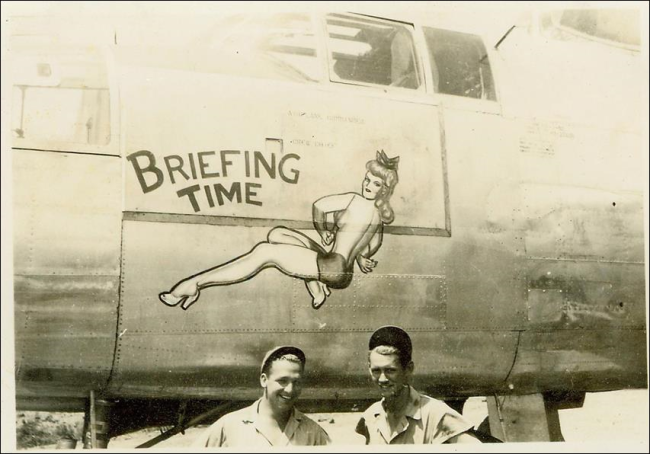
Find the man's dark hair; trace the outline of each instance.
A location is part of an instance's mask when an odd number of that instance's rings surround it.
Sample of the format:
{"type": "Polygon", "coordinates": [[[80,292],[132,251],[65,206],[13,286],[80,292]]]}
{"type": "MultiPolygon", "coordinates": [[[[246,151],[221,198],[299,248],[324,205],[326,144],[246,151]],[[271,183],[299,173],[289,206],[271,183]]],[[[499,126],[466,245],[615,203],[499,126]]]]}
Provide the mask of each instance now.
{"type": "Polygon", "coordinates": [[[403,368],[406,368],[411,361],[412,355],[412,344],[409,335],[401,328],[394,326],[385,326],[375,331],[371,337],[369,343],[369,352],[375,351],[383,355],[396,354],[403,368]]]}

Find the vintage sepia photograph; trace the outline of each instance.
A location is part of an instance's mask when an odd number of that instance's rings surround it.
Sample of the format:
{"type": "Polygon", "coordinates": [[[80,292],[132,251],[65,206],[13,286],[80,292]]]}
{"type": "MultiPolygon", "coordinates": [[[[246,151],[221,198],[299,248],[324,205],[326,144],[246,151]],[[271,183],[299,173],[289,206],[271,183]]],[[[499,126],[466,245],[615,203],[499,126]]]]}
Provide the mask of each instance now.
{"type": "Polygon", "coordinates": [[[235,449],[251,452],[296,448],[302,451],[395,451],[388,445],[412,445],[411,450],[474,451],[648,451],[648,4],[639,2],[60,2],[2,2],[2,451],[29,450],[235,449]]]}

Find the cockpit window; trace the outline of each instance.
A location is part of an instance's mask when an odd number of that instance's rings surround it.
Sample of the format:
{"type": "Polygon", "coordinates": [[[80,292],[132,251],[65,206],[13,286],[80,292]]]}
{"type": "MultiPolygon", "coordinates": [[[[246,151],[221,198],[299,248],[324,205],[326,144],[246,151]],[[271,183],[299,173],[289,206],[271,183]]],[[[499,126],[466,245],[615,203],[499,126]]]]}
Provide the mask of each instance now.
{"type": "Polygon", "coordinates": [[[423,27],[430,58],[433,83],[435,92],[443,94],[495,101],[496,95],[489,59],[484,45],[480,37],[474,35],[452,31],[423,27]]]}
{"type": "Polygon", "coordinates": [[[213,38],[210,49],[220,51],[219,72],[266,78],[285,79],[297,81],[320,81],[321,67],[317,57],[317,43],[313,28],[311,17],[306,14],[292,13],[270,15],[266,14],[232,18],[227,25],[220,29],[218,34],[213,38]]]}
{"type": "Polygon", "coordinates": [[[93,145],[107,145],[110,141],[110,100],[106,69],[100,52],[94,47],[84,49],[72,48],[49,52],[26,52],[15,58],[13,69],[15,73],[12,97],[12,130],[15,139],[37,140],[52,143],[67,143],[93,145]]]}
{"type": "Polygon", "coordinates": [[[327,24],[330,76],[333,81],[369,84],[415,89],[422,85],[416,62],[412,33],[412,27],[404,24],[336,14],[327,15],[327,24]]]}

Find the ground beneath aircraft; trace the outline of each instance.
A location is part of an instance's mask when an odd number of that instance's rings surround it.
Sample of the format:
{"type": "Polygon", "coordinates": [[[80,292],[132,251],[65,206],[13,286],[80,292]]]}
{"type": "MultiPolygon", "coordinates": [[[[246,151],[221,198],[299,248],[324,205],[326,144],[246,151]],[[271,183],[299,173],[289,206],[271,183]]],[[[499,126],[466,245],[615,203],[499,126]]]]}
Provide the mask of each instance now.
{"type": "MultiPolygon", "coordinates": [[[[610,443],[625,443],[627,448],[633,451],[647,451],[649,419],[648,414],[648,390],[628,390],[611,392],[587,394],[584,406],[579,409],[560,410],[560,417],[563,433],[567,442],[588,443],[604,448],[610,443]]],[[[309,415],[324,427],[336,444],[356,445],[364,442],[363,438],[353,432],[361,413],[318,413],[309,415]]],[[[146,429],[112,439],[109,446],[114,449],[126,449],[133,448],[155,437],[161,432],[157,429],[146,429]]],[[[157,445],[156,448],[179,448],[191,446],[205,427],[201,426],[186,430],[185,435],[179,434],[157,445]]],[[[467,401],[464,411],[465,416],[476,424],[480,423],[487,414],[487,406],[484,398],[473,398],[467,401]]],[[[83,415],[79,413],[55,413],[37,412],[42,419],[52,414],[55,421],[74,425],[83,419],[83,415]]],[[[18,426],[25,420],[33,419],[36,412],[21,412],[17,422],[18,426]]],[[[39,448],[54,448],[56,445],[46,445],[39,448]]],[[[81,442],[76,448],[81,450],[81,442]]]]}

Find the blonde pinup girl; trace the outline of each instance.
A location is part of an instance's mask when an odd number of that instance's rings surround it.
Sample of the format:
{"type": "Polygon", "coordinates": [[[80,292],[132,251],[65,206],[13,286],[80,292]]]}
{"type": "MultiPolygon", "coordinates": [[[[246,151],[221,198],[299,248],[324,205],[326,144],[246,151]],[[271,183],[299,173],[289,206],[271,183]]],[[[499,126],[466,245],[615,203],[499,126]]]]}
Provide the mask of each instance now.
{"type": "Polygon", "coordinates": [[[361,194],[349,193],[326,196],[313,203],[313,222],[322,242],[323,247],[307,236],[297,231],[283,227],[274,228],[268,233],[267,241],[257,244],[249,253],[180,281],[168,292],[160,293],[159,298],[165,305],[172,306],[180,305],[186,311],[199,297],[200,291],[208,287],[236,284],[252,278],[265,268],[274,267],[286,275],[303,279],[312,298],[312,308],[319,309],[330,294],[330,289],[344,289],[350,285],[353,274],[353,266],[355,259],[362,273],[370,273],[377,264],[371,258],[381,247],[383,232],[383,225],[393,223],[394,213],[389,202],[398,181],[397,172],[399,157],[390,158],[382,151],[377,152],[376,159],[366,163],[367,172],[362,184],[361,194]],[[327,213],[334,213],[334,225],[331,230],[327,230],[326,219],[327,213]],[[329,252],[325,247],[331,246],[329,252]]]}

